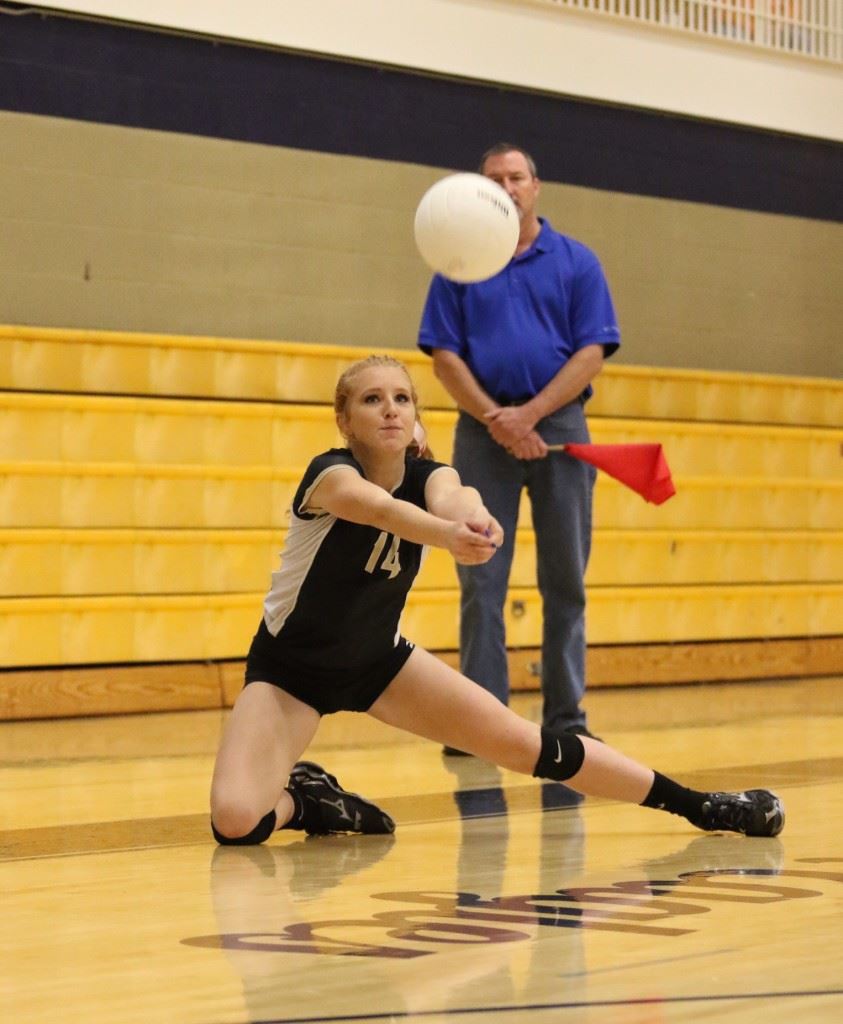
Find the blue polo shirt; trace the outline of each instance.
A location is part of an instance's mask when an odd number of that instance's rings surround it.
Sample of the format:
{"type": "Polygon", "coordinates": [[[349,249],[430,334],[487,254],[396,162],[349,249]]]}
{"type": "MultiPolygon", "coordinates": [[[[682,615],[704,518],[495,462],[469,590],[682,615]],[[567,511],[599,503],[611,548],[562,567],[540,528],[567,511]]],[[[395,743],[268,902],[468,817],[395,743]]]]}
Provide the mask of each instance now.
{"type": "Polygon", "coordinates": [[[577,350],[594,343],[602,343],[606,357],[614,353],[620,345],[620,334],[608,286],[597,256],[585,245],[553,230],[547,221],[540,218],[541,230],[530,249],[512,259],[496,276],[480,282],[460,285],[437,274],[432,280],[422,316],[418,346],[429,355],[435,347],[451,351],[463,359],[486,392],[500,403],[526,400],[540,392],[577,350]]]}

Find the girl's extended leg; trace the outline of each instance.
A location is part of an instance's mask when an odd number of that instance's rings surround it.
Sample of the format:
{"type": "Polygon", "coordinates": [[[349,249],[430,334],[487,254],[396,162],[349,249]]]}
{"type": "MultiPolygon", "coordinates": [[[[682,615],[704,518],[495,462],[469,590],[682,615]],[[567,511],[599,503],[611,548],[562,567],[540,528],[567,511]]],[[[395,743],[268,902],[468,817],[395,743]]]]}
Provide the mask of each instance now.
{"type": "MultiPolygon", "coordinates": [[[[540,726],[525,719],[503,705],[482,688],[423,649],[416,648],[400,672],[370,710],[370,714],[387,723],[447,745],[457,747],[508,769],[530,775],[534,774],[542,749],[542,731],[540,726]]],[[[581,768],[565,782],[582,793],[641,803],[652,787],[654,772],[601,742],[581,737],[586,756],[581,768]]]]}
{"type": "Polygon", "coordinates": [[[662,809],[682,816],[705,830],[731,830],[753,835],[774,835],[781,831],[785,816],[779,799],[765,790],[753,790],[740,794],[696,792],[680,785],[595,739],[552,732],[520,717],[474,683],[422,649],[416,648],[398,675],[370,709],[372,715],[382,721],[449,746],[458,747],[501,766],[522,773],[562,781],[579,792],[662,809]]]}
{"type": "Polygon", "coordinates": [[[319,713],[279,688],[265,682],[251,682],[239,694],[226,725],[217,756],[211,788],[211,817],[215,828],[222,837],[237,838],[248,836],[272,811],[275,815],[275,827],[280,828],[290,820],[294,810],[292,798],[285,788],[293,766],[313,738],[319,723],[319,713]]]}

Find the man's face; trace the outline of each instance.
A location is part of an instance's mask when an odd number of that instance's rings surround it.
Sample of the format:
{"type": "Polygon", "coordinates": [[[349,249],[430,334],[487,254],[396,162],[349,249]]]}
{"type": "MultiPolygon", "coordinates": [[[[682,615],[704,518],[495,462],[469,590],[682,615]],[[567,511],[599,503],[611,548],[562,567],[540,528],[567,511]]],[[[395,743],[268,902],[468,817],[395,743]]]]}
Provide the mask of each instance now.
{"type": "Polygon", "coordinates": [[[505,189],[516,206],[521,221],[534,216],[534,210],[540,187],[539,179],[532,175],[525,156],[519,151],[510,151],[488,157],[483,166],[483,174],[493,180],[505,189]]]}

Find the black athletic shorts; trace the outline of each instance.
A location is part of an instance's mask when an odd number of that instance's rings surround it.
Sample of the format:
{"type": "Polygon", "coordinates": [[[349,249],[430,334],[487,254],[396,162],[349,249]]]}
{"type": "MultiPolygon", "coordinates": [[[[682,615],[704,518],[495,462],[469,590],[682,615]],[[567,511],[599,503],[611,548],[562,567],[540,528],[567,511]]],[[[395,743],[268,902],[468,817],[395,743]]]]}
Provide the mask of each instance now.
{"type": "Polygon", "coordinates": [[[381,660],[370,665],[342,669],[326,669],[299,663],[286,652],[268,630],[262,619],[247,656],[244,685],[257,681],[269,683],[287,692],[323,715],[343,710],[363,712],[368,710],[399,672],[411,654],[415,646],[401,636],[396,646],[389,650],[381,660]]]}

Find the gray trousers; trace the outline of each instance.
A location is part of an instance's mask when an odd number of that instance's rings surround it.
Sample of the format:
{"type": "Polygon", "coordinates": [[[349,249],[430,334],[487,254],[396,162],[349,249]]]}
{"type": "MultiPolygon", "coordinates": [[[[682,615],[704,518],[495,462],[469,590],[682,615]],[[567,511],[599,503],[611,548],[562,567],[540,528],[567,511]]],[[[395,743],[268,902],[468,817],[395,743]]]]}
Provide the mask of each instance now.
{"type": "MultiPolygon", "coordinates": [[[[536,538],[537,580],[543,603],[542,669],[543,725],[555,729],[586,723],[580,704],[585,688],[585,596],[584,575],[590,551],[592,520],[592,494],[596,470],[591,466],[560,452],[535,460],[519,461],[493,440],[485,426],[466,413],[460,413],[455,434],[453,464],[465,485],[476,487],[492,515],[500,522],[506,536],[502,547],[485,566],[457,566],[461,589],[460,644],[462,672],[507,704],[510,695],[503,613],[513,556],[520,495],[526,486],[529,495],[536,538]]],[[[548,444],[590,441],[582,404],[578,399],[539,422],[537,430],[548,444]]]]}

